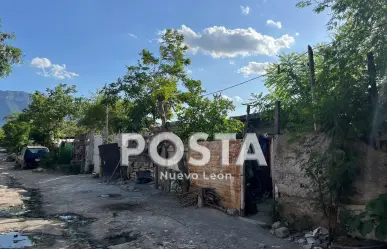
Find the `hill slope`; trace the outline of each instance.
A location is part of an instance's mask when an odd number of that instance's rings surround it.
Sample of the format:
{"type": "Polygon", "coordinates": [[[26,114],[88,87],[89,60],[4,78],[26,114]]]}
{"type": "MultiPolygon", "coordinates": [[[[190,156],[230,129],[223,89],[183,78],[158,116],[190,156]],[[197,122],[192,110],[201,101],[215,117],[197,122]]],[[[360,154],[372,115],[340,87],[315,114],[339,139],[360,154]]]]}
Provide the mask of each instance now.
{"type": "Polygon", "coordinates": [[[29,94],[29,93],[21,91],[1,91],[0,89],[0,126],[2,126],[5,122],[4,118],[14,112],[19,112],[26,108],[29,104],[31,101],[29,94]]]}

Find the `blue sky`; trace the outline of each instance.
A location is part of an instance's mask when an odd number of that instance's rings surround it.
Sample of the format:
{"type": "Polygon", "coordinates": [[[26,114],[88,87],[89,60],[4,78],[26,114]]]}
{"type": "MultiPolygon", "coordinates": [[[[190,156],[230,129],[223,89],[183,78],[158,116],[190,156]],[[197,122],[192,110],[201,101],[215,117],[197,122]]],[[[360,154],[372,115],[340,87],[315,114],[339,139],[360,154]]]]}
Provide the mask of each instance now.
{"type": "MultiPolygon", "coordinates": [[[[187,37],[187,44],[192,48],[188,55],[192,61],[190,68],[192,78],[201,80],[204,87],[209,93],[238,83],[260,74],[267,63],[277,61],[276,55],[282,52],[305,51],[308,44],[312,45],[330,39],[325,27],[329,17],[325,14],[316,15],[310,8],[300,9],[294,7],[298,0],[251,0],[235,1],[213,0],[177,1],[167,0],[163,1],[95,0],[68,0],[64,1],[40,0],[33,1],[15,0],[3,0],[0,9],[0,16],[3,25],[2,30],[14,32],[18,38],[11,43],[22,49],[25,56],[23,65],[16,66],[10,77],[0,80],[0,90],[18,90],[32,92],[54,86],[61,82],[76,85],[80,95],[87,95],[125,74],[125,66],[137,62],[139,50],[144,48],[157,51],[157,40],[159,31],[169,28],[180,29],[187,37]]],[[[240,104],[249,97],[252,92],[266,92],[262,81],[257,80],[221,93],[233,99],[238,107],[234,114],[244,114],[245,108],[240,104]]]]}

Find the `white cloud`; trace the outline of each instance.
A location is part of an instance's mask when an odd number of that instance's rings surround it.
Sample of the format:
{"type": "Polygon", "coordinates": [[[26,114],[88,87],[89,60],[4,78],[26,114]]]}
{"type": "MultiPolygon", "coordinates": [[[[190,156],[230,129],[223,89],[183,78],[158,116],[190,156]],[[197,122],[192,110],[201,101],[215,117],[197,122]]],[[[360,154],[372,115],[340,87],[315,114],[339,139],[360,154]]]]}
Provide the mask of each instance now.
{"type": "Polygon", "coordinates": [[[131,33],[128,33],[129,36],[136,39],[139,37],[131,33]]]}
{"type": "Polygon", "coordinates": [[[272,20],[267,20],[267,25],[270,26],[277,27],[275,28],[281,29],[282,27],[282,26],[281,22],[277,21],[279,22],[276,22],[272,20]]]}
{"type": "Polygon", "coordinates": [[[47,68],[51,66],[51,63],[49,59],[45,58],[42,58],[36,57],[34,58],[33,58],[30,64],[31,66],[42,69],[47,68]]]}
{"type": "Polygon", "coordinates": [[[56,78],[60,79],[64,79],[68,78],[69,79],[79,76],[79,74],[73,72],[69,72],[66,70],[66,66],[64,63],[61,67],[61,65],[53,64],[51,70],[51,75],[56,78]]]}
{"type": "Polygon", "coordinates": [[[221,95],[221,97],[227,100],[232,101],[234,100],[230,97],[226,95],[221,95]]]}
{"type": "Polygon", "coordinates": [[[66,70],[66,66],[65,64],[61,65],[55,64],[51,64],[50,60],[46,58],[42,58],[36,57],[31,62],[31,66],[42,69],[42,71],[41,72],[37,72],[37,74],[46,77],[52,77],[63,80],[64,79],[70,79],[79,76],[79,74],[72,72],[70,72],[66,70]]]}
{"type": "Polygon", "coordinates": [[[230,97],[226,95],[221,95],[221,97],[227,100],[231,101],[235,103],[239,103],[243,102],[243,99],[239,96],[230,97]]]}
{"type": "Polygon", "coordinates": [[[236,102],[240,103],[244,101],[243,100],[240,96],[236,96],[234,97],[236,102]]]}
{"type": "Polygon", "coordinates": [[[204,68],[199,68],[198,70],[201,72],[205,71],[204,70],[204,68]]]}
{"type": "Polygon", "coordinates": [[[186,69],[186,73],[189,74],[187,75],[192,74],[192,70],[188,69],[187,71],[186,69]]]}
{"type": "Polygon", "coordinates": [[[234,60],[230,60],[229,63],[231,65],[235,65],[235,61],[234,60]]]}
{"type": "Polygon", "coordinates": [[[186,45],[189,47],[191,52],[195,54],[199,51],[208,54],[214,58],[231,58],[239,56],[266,55],[272,56],[277,54],[281,48],[289,48],[295,41],[294,37],[286,34],[278,38],[261,34],[252,28],[242,29],[228,29],[222,26],[215,26],[204,29],[202,33],[197,33],[183,24],[180,31],[184,36],[186,45]]]}
{"type": "Polygon", "coordinates": [[[300,35],[297,31],[295,34],[295,36],[299,36],[300,35]]]}
{"type": "Polygon", "coordinates": [[[265,73],[266,72],[265,69],[267,69],[270,65],[270,63],[268,62],[257,62],[251,61],[253,62],[249,62],[247,66],[241,68],[236,72],[241,73],[243,73],[245,77],[248,77],[250,75],[261,75],[265,73]]]}
{"type": "Polygon", "coordinates": [[[243,7],[245,6],[240,6],[241,10],[243,15],[248,15],[250,12],[250,7],[249,6],[243,7]]]}

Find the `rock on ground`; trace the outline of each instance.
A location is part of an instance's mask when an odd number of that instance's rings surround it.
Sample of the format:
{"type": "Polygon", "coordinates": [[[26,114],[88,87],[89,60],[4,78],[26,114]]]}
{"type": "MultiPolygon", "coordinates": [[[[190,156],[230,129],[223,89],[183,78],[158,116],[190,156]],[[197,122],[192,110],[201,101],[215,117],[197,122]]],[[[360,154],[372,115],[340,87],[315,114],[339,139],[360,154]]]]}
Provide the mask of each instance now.
{"type": "Polygon", "coordinates": [[[290,234],[289,229],[285,227],[282,227],[274,230],[276,236],[280,238],[287,238],[290,234]]]}

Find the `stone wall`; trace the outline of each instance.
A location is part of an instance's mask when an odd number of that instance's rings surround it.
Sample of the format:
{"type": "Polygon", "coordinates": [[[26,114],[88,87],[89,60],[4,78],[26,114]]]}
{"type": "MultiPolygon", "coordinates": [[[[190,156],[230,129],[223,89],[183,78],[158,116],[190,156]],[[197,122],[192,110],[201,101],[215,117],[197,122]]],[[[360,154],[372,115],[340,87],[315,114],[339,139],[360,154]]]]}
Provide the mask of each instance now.
{"type": "Polygon", "coordinates": [[[136,179],[136,172],[143,171],[147,171],[147,170],[151,171],[153,177],[154,166],[152,161],[148,155],[147,153],[143,153],[137,156],[129,157],[129,163],[130,179],[136,179]]]}
{"type": "MultiPolygon", "coordinates": [[[[273,142],[273,163],[272,171],[273,181],[278,192],[278,196],[277,200],[282,208],[284,217],[309,217],[310,221],[316,224],[325,225],[322,214],[316,206],[314,192],[310,185],[310,180],[304,176],[302,169],[308,161],[312,151],[326,151],[331,140],[325,135],[321,133],[304,134],[293,142],[290,136],[286,135],[279,135],[273,142]]],[[[377,150],[360,141],[353,143],[353,150],[357,152],[359,156],[358,165],[359,172],[354,182],[355,194],[350,197],[350,206],[357,205],[356,207],[363,206],[366,202],[375,198],[379,195],[387,192],[387,151],[377,150]]]]}
{"type": "Polygon", "coordinates": [[[308,161],[312,151],[323,151],[327,149],[330,141],[324,136],[317,134],[308,134],[292,142],[292,138],[287,135],[281,135],[274,138],[273,143],[273,152],[272,177],[278,197],[276,200],[278,201],[283,216],[288,219],[295,217],[307,219],[312,223],[319,223],[323,218],[322,213],[316,208],[316,204],[314,200],[314,191],[311,187],[311,183],[309,179],[305,177],[302,169],[308,161]]]}
{"type": "Polygon", "coordinates": [[[359,165],[358,163],[359,174],[356,179],[355,183],[356,193],[355,195],[351,197],[351,204],[360,205],[364,205],[368,201],[376,198],[381,194],[387,193],[387,155],[386,151],[380,150],[375,150],[371,147],[363,143],[357,143],[355,146],[356,150],[359,154],[359,165]]]}

